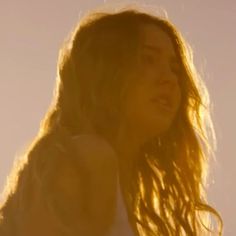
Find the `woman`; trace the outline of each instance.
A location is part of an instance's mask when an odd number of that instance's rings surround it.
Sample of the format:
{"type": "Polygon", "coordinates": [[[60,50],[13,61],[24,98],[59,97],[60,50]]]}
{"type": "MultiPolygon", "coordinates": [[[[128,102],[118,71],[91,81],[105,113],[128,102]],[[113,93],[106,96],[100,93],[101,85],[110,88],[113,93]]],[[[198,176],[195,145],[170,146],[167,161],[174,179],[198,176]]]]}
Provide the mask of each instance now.
{"type": "Polygon", "coordinates": [[[214,230],[209,217],[215,215],[219,222],[218,235],[222,234],[222,220],[218,212],[207,203],[205,191],[208,158],[213,154],[213,150],[210,137],[214,139],[214,131],[209,113],[209,102],[207,90],[194,68],[190,50],[175,26],[166,19],[133,9],[127,9],[115,13],[95,12],[87,15],[72,32],[60,51],[58,64],[57,83],[55,94],[55,99],[43,121],[38,135],[26,151],[24,156],[12,171],[8,187],[5,192],[5,200],[1,207],[2,220],[0,229],[1,235],[84,235],[149,235],[208,235],[214,230]],[[121,204],[125,210],[123,217],[128,225],[130,232],[121,233],[118,221],[119,208],[116,204],[121,204]]]}

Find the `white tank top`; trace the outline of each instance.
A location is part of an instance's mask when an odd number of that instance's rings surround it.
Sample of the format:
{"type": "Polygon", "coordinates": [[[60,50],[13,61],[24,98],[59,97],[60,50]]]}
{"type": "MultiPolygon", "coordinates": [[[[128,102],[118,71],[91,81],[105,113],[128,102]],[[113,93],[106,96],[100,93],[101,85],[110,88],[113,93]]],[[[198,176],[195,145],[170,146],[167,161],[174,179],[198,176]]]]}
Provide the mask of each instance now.
{"type": "Polygon", "coordinates": [[[116,209],[116,213],[114,223],[109,230],[108,234],[105,236],[135,236],[131,227],[129,223],[125,206],[121,191],[119,181],[118,175],[117,177],[117,192],[116,209]]]}

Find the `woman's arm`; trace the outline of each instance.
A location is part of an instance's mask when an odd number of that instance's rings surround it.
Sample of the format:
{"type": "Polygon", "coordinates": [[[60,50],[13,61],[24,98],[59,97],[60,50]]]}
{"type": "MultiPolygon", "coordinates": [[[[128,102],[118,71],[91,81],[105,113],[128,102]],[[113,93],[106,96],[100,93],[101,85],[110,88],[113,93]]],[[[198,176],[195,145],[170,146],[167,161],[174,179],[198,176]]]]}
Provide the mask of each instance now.
{"type": "Polygon", "coordinates": [[[89,205],[90,219],[88,219],[90,225],[90,229],[92,224],[97,233],[93,235],[99,235],[99,231],[102,232],[111,224],[113,219],[115,215],[117,180],[118,169],[117,160],[118,157],[112,147],[103,139],[96,135],[81,135],[73,140],[76,147],[77,152],[78,156],[83,164],[80,166],[84,166],[87,171],[88,169],[88,180],[89,186],[88,193],[90,201],[89,205]]]}

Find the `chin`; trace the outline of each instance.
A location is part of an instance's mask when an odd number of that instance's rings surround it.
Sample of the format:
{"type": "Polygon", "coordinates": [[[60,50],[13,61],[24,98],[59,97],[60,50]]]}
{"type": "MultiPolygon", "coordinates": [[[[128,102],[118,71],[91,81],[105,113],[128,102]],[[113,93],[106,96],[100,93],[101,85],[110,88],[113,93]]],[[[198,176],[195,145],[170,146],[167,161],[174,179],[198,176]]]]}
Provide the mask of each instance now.
{"type": "Polygon", "coordinates": [[[151,137],[159,136],[164,134],[168,132],[171,127],[172,123],[172,121],[169,121],[165,120],[165,122],[160,122],[160,123],[158,122],[157,124],[157,122],[151,126],[149,126],[150,134],[151,137]]]}

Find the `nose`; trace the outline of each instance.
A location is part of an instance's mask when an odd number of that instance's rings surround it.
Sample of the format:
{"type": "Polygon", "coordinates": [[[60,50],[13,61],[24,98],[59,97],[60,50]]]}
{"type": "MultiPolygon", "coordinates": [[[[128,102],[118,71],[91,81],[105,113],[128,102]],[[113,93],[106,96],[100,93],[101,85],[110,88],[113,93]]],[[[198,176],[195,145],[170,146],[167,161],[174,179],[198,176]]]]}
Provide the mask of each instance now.
{"type": "Polygon", "coordinates": [[[178,76],[174,73],[170,67],[171,66],[164,66],[164,64],[161,70],[161,73],[159,75],[158,83],[159,87],[161,85],[166,85],[172,87],[170,88],[175,88],[173,87],[177,86],[178,82],[178,76]]]}

